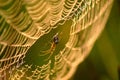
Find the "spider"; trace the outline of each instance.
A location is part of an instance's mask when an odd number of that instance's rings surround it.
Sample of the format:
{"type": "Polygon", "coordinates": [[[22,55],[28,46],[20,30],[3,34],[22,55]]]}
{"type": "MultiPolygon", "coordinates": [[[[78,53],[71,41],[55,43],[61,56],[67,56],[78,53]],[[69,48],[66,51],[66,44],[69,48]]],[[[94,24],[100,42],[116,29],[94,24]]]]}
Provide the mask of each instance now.
{"type": "Polygon", "coordinates": [[[58,38],[59,33],[57,33],[53,36],[50,49],[46,50],[47,51],[42,51],[42,53],[45,53],[39,56],[44,56],[50,53],[50,55],[45,61],[49,59],[52,55],[56,47],[56,46],[59,42],[59,36],[58,38]]]}

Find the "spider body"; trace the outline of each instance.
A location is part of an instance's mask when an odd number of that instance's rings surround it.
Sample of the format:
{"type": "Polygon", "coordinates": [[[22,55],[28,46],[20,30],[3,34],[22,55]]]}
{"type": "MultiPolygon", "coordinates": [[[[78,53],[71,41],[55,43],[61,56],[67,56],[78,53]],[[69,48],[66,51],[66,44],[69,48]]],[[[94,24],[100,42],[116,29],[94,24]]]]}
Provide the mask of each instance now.
{"type": "Polygon", "coordinates": [[[53,39],[51,45],[51,46],[48,52],[51,53],[53,52],[56,46],[59,42],[58,33],[54,36],[53,35],[53,39]]]}
{"type": "Polygon", "coordinates": [[[58,32],[53,38],[53,42],[54,44],[58,44],[59,43],[58,32]]]}
{"type": "Polygon", "coordinates": [[[53,36],[50,49],[49,49],[45,51],[41,51],[45,54],[41,55],[42,56],[49,54],[51,55],[45,60],[48,60],[52,55],[55,49],[57,44],[59,43],[59,40],[58,33],[57,33],[53,36]]]}

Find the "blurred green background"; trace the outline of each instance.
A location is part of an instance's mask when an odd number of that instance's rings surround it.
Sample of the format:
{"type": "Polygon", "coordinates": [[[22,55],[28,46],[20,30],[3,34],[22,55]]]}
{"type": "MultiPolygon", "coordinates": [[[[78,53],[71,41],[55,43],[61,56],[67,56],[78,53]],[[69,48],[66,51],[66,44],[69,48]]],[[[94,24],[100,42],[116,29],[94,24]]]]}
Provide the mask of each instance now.
{"type": "Polygon", "coordinates": [[[108,21],[104,30],[97,41],[96,42],[90,54],[85,60],[85,61],[80,64],[76,72],[71,80],[120,80],[119,78],[120,74],[120,0],[114,0],[113,8],[112,8],[108,21]]]}

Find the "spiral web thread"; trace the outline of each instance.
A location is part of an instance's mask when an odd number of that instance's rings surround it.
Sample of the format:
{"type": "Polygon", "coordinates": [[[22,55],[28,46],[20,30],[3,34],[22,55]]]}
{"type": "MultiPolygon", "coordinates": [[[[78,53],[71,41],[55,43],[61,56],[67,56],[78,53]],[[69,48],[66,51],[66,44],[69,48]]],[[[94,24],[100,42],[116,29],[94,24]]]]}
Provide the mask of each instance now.
{"type": "Polygon", "coordinates": [[[9,1],[0,0],[0,79],[2,80],[7,79],[7,74],[10,73],[16,69],[18,69],[8,77],[11,80],[23,80],[21,79],[30,80],[37,80],[41,79],[48,80],[52,79],[53,80],[66,80],[70,78],[72,76],[76,69],[78,64],[83,61],[86,56],[87,56],[93,45],[95,41],[103,29],[109,14],[112,4],[113,0],[7,0],[9,1]],[[19,69],[18,68],[25,62],[23,60],[28,49],[34,44],[37,39],[41,37],[41,36],[50,32],[52,28],[56,28],[58,25],[62,25],[65,24],[66,20],[72,20],[72,23],[70,31],[70,37],[63,50],[61,50],[59,54],[55,55],[54,67],[51,70],[51,61],[50,59],[48,63],[41,66],[36,66],[35,70],[31,70],[32,65],[26,65],[23,67],[19,69]],[[29,72],[31,74],[26,74],[29,72]]]}

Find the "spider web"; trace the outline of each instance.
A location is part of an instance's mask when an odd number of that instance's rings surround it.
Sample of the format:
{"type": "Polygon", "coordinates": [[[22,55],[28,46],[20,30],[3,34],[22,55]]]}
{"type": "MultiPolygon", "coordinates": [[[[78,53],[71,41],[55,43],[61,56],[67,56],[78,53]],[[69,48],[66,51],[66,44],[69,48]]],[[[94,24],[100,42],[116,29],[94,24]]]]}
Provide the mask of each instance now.
{"type": "Polygon", "coordinates": [[[4,80],[8,79],[13,80],[37,80],[41,79],[48,80],[66,80],[70,78],[74,73],[78,65],[79,64],[84,60],[91,50],[94,43],[104,28],[106,22],[112,5],[113,0],[30,0],[10,0],[8,1],[0,0],[0,79],[4,80]],[[33,65],[29,65],[27,64],[19,68],[24,62],[23,58],[27,57],[26,54],[29,48],[40,38],[51,31],[51,30],[57,28],[60,24],[61,26],[68,23],[67,22],[67,21],[71,21],[69,37],[67,42],[65,44],[64,48],[57,53],[59,54],[54,55],[54,62],[50,59],[47,63],[43,63],[40,67],[40,65],[34,66],[36,68],[32,69],[33,65]],[[51,67],[52,64],[52,69],[51,67]],[[13,75],[8,75],[11,74],[13,75]]]}

